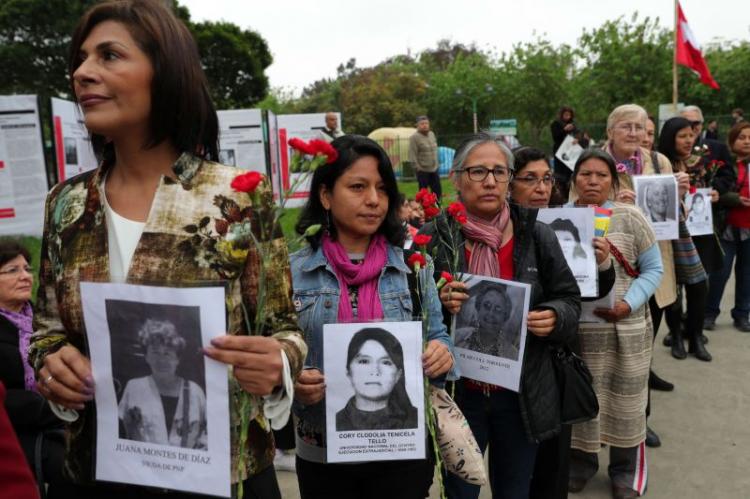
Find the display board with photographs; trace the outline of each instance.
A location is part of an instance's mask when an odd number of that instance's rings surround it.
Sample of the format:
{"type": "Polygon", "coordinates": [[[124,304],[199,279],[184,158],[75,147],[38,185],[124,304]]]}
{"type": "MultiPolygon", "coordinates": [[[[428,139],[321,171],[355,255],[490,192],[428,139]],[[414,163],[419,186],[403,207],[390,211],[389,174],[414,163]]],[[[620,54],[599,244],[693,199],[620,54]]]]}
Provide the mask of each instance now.
{"type": "Polygon", "coordinates": [[[325,324],[323,329],[326,388],[326,414],[327,458],[329,462],[349,462],[421,459],[425,458],[424,388],[421,357],[422,353],[422,322],[374,322],[367,323],[325,324]]]}
{"type": "Polygon", "coordinates": [[[469,298],[463,305],[459,313],[454,315],[453,330],[456,361],[463,376],[479,381],[493,384],[518,392],[524,355],[525,343],[527,333],[526,326],[530,300],[530,285],[523,283],[468,274],[463,274],[469,298]]]}
{"type": "Polygon", "coordinates": [[[598,297],[598,271],[593,241],[595,234],[595,211],[593,207],[559,207],[539,209],[537,220],[548,225],[554,230],[566,261],[578,284],[582,297],[598,297]]]}
{"type": "Polygon", "coordinates": [[[83,282],[81,286],[81,299],[95,385],[96,420],[96,479],[226,497],[231,495],[228,382],[226,366],[204,356],[200,348],[209,345],[212,338],[226,333],[223,287],[173,288],[124,284],[83,282]]]}
{"type": "Polygon", "coordinates": [[[678,238],[678,223],[679,203],[677,181],[673,174],[647,175],[633,177],[633,184],[636,195],[636,203],[650,224],[658,240],[673,240],[678,238]]]}

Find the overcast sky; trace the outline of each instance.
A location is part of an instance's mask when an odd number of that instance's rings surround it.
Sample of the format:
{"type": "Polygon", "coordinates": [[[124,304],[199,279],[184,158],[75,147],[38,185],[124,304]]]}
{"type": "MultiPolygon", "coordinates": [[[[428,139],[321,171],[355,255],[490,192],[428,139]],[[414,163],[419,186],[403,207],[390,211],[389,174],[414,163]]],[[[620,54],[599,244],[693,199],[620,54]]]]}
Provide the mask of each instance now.
{"type": "MultiPolygon", "coordinates": [[[[271,0],[178,0],[190,9],[192,20],[226,20],[258,32],[265,38],[275,60],[268,70],[271,85],[298,92],[305,86],[320,78],[335,76],[338,65],[354,57],[360,67],[371,66],[395,54],[416,53],[435,46],[437,41],[444,38],[465,44],[476,43],[479,48],[499,52],[508,51],[514,43],[534,40],[539,34],[556,43],[575,44],[583,29],[597,28],[605,21],[624,15],[628,18],[637,10],[640,17],[659,17],[662,26],[673,25],[673,0],[621,0],[617,2],[596,0],[527,0],[523,1],[433,0],[377,0],[371,1],[349,0],[303,1],[271,0]]],[[[738,0],[681,0],[683,10],[698,41],[703,44],[717,40],[750,40],[750,3],[738,0]]]]}

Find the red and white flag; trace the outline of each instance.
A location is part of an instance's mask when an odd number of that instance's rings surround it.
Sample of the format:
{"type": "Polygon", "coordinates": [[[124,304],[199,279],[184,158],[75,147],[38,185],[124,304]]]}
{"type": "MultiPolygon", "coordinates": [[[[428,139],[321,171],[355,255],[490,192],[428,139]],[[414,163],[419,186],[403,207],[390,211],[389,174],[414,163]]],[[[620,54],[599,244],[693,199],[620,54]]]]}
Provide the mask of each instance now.
{"type": "Polygon", "coordinates": [[[679,3],[678,4],[678,20],[677,24],[676,55],[676,62],[693,70],[700,78],[700,82],[715,89],[719,89],[719,85],[712,77],[701,51],[700,46],[692,32],[679,3]]]}

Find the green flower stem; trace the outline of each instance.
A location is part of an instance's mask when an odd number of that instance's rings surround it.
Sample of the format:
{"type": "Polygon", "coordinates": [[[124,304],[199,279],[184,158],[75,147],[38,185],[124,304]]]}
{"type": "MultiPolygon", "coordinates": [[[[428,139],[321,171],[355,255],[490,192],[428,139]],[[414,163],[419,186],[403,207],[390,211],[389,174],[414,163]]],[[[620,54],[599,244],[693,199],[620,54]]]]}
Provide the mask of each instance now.
{"type": "MultiPolygon", "coordinates": [[[[424,375],[424,402],[426,418],[426,423],[435,456],[435,465],[438,472],[438,485],[441,499],[446,499],[445,490],[442,477],[442,458],[437,438],[437,429],[436,416],[431,403],[430,392],[430,382],[428,377],[424,375]]],[[[429,320],[429,316],[424,306],[423,296],[426,290],[423,276],[418,263],[414,269],[416,273],[417,283],[417,297],[420,303],[423,334],[423,352],[427,347],[428,342],[429,320]]],[[[424,255],[425,248],[423,246],[421,249],[424,255]]],[[[430,269],[426,268],[425,272],[430,269]]]]}
{"type": "MultiPolygon", "coordinates": [[[[247,334],[262,335],[265,322],[265,306],[267,297],[266,282],[267,269],[269,262],[268,253],[251,229],[250,234],[252,242],[256,249],[260,263],[259,268],[255,320],[254,328],[250,320],[245,303],[241,301],[241,306],[246,327],[247,334]]],[[[269,233],[265,235],[264,218],[264,211],[253,192],[250,196],[254,203],[260,210],[258,220],[258,232],[262,239],[266,238],[269,242],[273,240],[280,219],[290,195],[309,175],[309,170],[296,179],[289,189],[285,191],[282,201],[277,208],[274,202],[272,210],[273,215],[269,233]]],[[[251,406],[251,395],[241,388],[239,395],[240,417],[240,427],[238,461],[237,462],[238,475],[240,478],[247,465],[246,451],[249,427],[249,417],[251,406]]],[[[237,499],[243,499],[244,494],[243,481],[240,479],[237,485],[237,499]]]]}

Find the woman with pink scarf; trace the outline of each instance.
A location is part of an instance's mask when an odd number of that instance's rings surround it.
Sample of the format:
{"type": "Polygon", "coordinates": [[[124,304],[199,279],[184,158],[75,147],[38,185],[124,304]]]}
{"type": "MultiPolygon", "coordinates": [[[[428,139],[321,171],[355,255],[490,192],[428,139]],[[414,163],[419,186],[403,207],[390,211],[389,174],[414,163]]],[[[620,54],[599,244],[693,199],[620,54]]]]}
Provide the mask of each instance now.
{"type": "MultiPolygon", "coordinates": [[[[346,134],[334,140],[331,145],[338,151],[338,160],[319,167],[313,174],[308,202],[300,216],[296,231],[308,235],[309,246],[291,255],[294,301],[309,349],[304,370],[295,385],[297,475],[302,499],[327,499],[331,497],[409,499],[428,496],[434,473],[434,459],[385,461],[350,464],[328,463],[326,459],[325,408],[324,400],[326,377],[323,359],[323,326],[330,323],[385,321],[411,321],[418,310],[412,298],[416,281],[405,259],[403,245],[405,234],[399,215],[399,192],[391,163],[384,150],[369,138],[346,134]]],[[[453,365],[452,344],[444,324],[435,282],[425,274],[427,287],[420,306],[429,315],[428,339],[422,358],[423,372],[433,383],[441,387],[453,365]]],[[[371,427],[380,427],[378,422],[401,417],[407,425],[408,411],[400,411],[389,403],[391,397],[357,397],[346,412],[348,418],[371,427]]],[[[399,355],[376,341],[367,341],[361,346],[388,365],[392,374],[399,364],[399,355]]]]}
{"type": "MultiPolygon", "coordinates": [[[[445,218],[441,217],[425,226],[422,231],[433,236],[430,243],[434,245],[436,272],[447,270],[522,282],[531,284],[530,312],[527,317],[527,333],[519,393],[464,377],[456,383],[455,396],[482,451],[490,447],[489,474],[493,497],[527,499],[539,441],[555,437],[561,430],[560,397],[555,379],[552,355],[554,347],[567,343],[576,336],[580,311],[580,292],[575,279],[566,263],[556,236],[549,226],[536,221],[536,211],[507,203],[508,186],[514,172],[514,157],[505,145],[489,134],[482,133],[470,137],[457,150],[452,167],[452,174],[459,197],[466,210],[466,221],[461,227],[454,247],[437,242],[447,240],[445,218]]],[[[440,295],[447,321],[466,304],[465,284],[455,280],[442,287],[440,295]]],[[[449,498],[478,498],[480,488],[449,475],[445,481],[449,498]]],[[[500,308],[508,305],[499,300],[494,307],[500,308]]]]}

